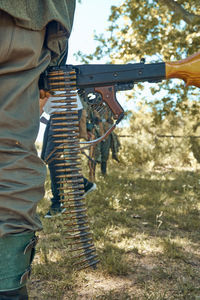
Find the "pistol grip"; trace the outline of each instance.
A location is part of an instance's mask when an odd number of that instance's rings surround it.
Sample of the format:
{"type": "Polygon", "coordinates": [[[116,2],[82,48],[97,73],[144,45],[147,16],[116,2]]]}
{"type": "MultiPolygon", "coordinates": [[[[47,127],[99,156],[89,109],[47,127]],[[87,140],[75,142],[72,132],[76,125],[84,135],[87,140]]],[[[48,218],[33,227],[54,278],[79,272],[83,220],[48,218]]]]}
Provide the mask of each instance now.
{"type": "Polygon", "coordinates": [[[95,86],[94,91],[98,93],[102,96],[103,101],[107,104],[113,113],[114,115],[114,119],[118,119],[120,116],[120,115],[124,113],[124,111],[120,104],[118,102],[116,98],[116,94],[114,86],[105,86],[103,87],[96,87],[95,86]]]}

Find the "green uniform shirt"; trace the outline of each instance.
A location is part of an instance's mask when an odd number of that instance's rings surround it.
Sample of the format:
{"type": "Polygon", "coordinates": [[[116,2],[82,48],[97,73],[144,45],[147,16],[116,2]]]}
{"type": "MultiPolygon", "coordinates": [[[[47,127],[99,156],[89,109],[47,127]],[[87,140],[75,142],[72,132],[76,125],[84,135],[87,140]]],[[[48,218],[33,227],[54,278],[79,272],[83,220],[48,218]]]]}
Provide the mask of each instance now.
{"type": "Polygon", "coordinates": [[[75,7],[75,0],[0,0],[0,8],[14,17],[17,25],[30,29],[35,30],[40,30],[46,26],[50,21],[54,20],[60,23],[65,27],[69,34],[70,34],[72,26],[75,7]]]}
{"type": "Polygon", "coordinates": [[[51,50],[52,56],[52,60],[51,65],[55,65],[60,57],[64,51],[66,46],[66,40],[69,36],[71,31],[73,22],[76,0],[0,0],[0,9],[6,12],[11,15],[15,19],[15,23],[19,26],[32,30],[41,30],[48,24],[49,24],[47,32],[47,47],[51,50]],[[65,31],[62,30],[58,25],[58,24],[64,27],[65,31]]]}

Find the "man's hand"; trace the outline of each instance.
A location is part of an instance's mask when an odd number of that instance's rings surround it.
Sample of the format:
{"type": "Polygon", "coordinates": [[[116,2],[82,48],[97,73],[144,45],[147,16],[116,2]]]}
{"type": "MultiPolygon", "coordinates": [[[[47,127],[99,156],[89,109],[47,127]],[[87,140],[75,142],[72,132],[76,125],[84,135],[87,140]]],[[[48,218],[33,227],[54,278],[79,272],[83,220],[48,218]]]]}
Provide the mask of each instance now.
{"type": "Polygon", "coordinates": [[[49,92],[42,90],[40,90],[40,97],[39,101],[40,111],[40,116],[43,112],[43,108],[47,101],[51,95],[49,92]]]}

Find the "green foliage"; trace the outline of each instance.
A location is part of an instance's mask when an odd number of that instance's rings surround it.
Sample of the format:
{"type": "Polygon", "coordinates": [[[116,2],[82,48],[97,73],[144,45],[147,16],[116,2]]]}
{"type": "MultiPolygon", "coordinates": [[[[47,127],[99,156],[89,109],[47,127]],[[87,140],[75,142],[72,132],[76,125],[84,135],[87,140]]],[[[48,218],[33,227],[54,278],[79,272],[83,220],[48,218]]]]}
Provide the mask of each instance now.
{"type": "MultiPolygon", "coordinates": [[[[188,1],[181,0],[177,1],[171,0],[161,1],[143,0],[139,1],[133,0],[124,0],[120,6],[112,6],[109,18],[109,24],[105,34],[96,35],[95,39],[99,44],[94,52],[86,56],[82,53],[77,53],[86,63],[94,58],[99,59],[107,56],[110,63],[122,63],[139,62],[144,56],[147,62],[177,60],[184,58],[198,51],[199,47],[200,6],[200,2],[196,0],[188,1]]],[[[169,81],[158,84],[150,90],[155,97],[155,101],[147,103],[152,107],[160,114],[160,120],[167,115],[172,113],[176,115],[181,111],[187,111],[192,108],[188,105],[189,100],[197,100],[196,89],[192,87],[186,89],[182,83],[173,80],[173,84],[169,81]],[[166,91],[168,97],[160,96],[160,91],[166,91]]],[[[138,97],[138,93],[132,92],[131,98],[138,97]]],[[[192,112],[197,114],[197,109],[192,112]]],[[[144,101],[148,102],[146,98],[144,101]]]]}
{"type": "MultiPolygon", "coordinates": [[[[108,28],[109,36],[100,35],[100,37],[95,37],[110,55],[111,61],[117,61],[128,62],[137,59],[141,59],[144,55],[153,56],[157,56],[165,60],[172,59],[179,59],[184,54],[189,55],[198,50],[199,46],[199,33],[200,15],[195,24],[186,23],[183,19],[183,15],[177,13],[169,7],[166,0],[164,5],[162,1],[146,1],[142,0],[139,2],[135,0],[125,0],[119,7],[115,6],[111,6],[111,13],[109,18],[110,24],[108,28]]],[[[197,14],[200,10],[200,6],[199,1],[179,1],[183,9],[185,9],[184,14],[190,13],[197,14]]],[[[99,51],[102,51],[102,47],[98,47],[99,51]]],[[[106,52],[102,53],[103,55],[108,54],[106,52]]]]}
{"type": "MultiPolygon", "coordinates": [[[[121,161],[140,167],[146,164],[149,164],[156,167],[164,165],[169,165],[173,162],[183,166],[185,165],[194,163],[194,157],[199,163],[200,159],[199,149],[200,149],[199,139],[200,135],[200,131],[198,119],[198,115],[193,115],[192,110],[186,111],[175,116],[173,113],[166,115],[164,119],[161,119],[158,111],[154,110],[150,113],[148,106],[141,105],[139,110],[136,112],[132,112],[132,116],[130,119],[130,127],[118,131],[119,135],[125,135],[122,145],[120,156],[121,161]]],[[[192,107],[192,102],[189,107],[192,107]]]]}

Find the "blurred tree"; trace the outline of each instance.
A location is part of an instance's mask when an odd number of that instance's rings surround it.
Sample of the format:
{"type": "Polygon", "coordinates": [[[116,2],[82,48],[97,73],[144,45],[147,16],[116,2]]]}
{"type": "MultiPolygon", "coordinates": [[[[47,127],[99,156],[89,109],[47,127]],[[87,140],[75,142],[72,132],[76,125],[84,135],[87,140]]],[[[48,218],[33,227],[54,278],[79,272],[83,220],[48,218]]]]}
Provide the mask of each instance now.
{"type": "MultiPolygon", "coordinates": [[[[186,57],[200,50],[200,4],[199,0],[192,0],[188,1],[182,0],[147,0],[124,0],[120,7],[112,6],[109,18],[109,25],[106,32],[100,35],[96,35],[95,38],[98,43],[95,52],[90,55],[85,55],[79,51],[78,55],[87,63],[94,58],[100,59],[105,56],[109,57],[109,63],[131,63],[140,61],[144,57],[150,62],[174,60],[178,60],[186,57]]],[[[183,81],[178,80],[172,81],[164,81],[158,84],[149,86],[154,97],[154,101],[149,101],[149,104],[155,114],[155,121],[161,121],[165,115],[172,114],[181,114],[183,110],[186,111],[190,109],[194,115],[199,112],[198,108],[195,104],[191,107],[188,103],[188,99],[197,100],[198,95],[197,89],[190,87],[186,89],[183,81]],[[166,94],[160,98],[159,92],[166,90],[166,94]]],[[[137,85],[142,89],[143,85],[137,85]]],[[[129,98],[133,98],[133,93],[129,98]]],[[[147,103],[148,99],[144,99],[147,103]]]]}

